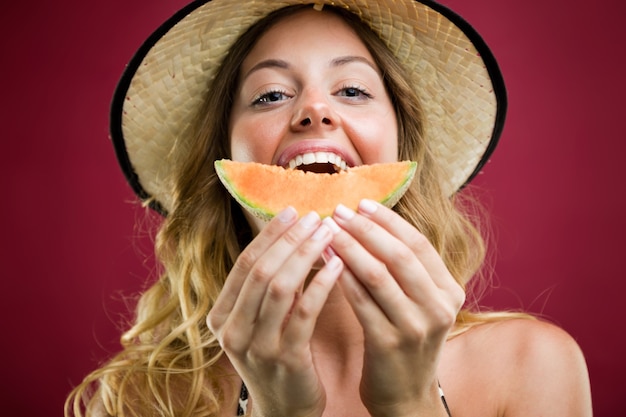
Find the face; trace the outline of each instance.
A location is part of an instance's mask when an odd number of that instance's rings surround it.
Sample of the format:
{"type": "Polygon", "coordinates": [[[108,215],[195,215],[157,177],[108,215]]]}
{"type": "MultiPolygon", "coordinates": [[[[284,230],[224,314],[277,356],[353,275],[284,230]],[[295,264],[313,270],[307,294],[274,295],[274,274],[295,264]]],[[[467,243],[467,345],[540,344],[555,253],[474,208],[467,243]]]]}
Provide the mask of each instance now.
{"type": "Polygon", "coordinates": [[[311,9],[300,12],[277,23],[262,36],[242,64],[239,84],[233,104],[229,128],[232,160],[251,161],[322,172],[331,172],[351,166],[396,161],[398,141],[396,115],[377,66],[365,45],[346,23],[336,15],[311,9]]]}

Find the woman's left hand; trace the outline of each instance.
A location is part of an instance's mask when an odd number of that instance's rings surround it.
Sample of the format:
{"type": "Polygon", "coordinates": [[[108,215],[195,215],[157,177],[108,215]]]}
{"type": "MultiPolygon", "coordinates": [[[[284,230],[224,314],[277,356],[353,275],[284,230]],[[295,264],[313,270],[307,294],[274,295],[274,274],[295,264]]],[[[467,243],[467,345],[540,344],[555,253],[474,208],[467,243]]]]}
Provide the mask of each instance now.
{"type": "Polygon", "coordinates": [[[372,416],[446,415],[438,393],[437,378],[437,367],[446,338],[465,299],[464,291],[451,275],[439,254],[424,235],[393,211],[375,202],[363,200],[357,213],[340,205],[332,217],[341,228],[336,228],[331,248],[343,259],[345,266],[340,281],[341,287],[363,328],[365,353],[360,391],[362,400],[372,416]]]}

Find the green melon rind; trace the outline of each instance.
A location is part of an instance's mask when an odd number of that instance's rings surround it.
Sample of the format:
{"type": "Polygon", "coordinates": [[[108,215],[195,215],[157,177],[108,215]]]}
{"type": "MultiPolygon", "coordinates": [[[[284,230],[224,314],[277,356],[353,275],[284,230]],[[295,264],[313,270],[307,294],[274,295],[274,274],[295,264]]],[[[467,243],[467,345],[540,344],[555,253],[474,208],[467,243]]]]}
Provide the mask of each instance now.
{"type": "Polygon", "coordinates": [[[270,221],[277,213],[271,212],[254,204],[239,193],[237,189],[227,180],[227,176],[222,164],[222,160],[216,160],[214,164],[218,177],[227,190],[238,203],[256,217],[264,221],[270,221]]]}
{"type": "Polygon", "coordinates": [[[410,186],[414,178],[416,171],[417,166],[417,162],[413,161],[408,161],[409,163],[408,173],[405,177],[405,181],[402,183],[388,195],[382,200],[378,202],[389,208],[393,208],[404,195],[410,186]]]}
{"type": "MultiPolygon", "coordinates": [[[[222,165],[222,160],[216,160],[214,164],[218,177],[227,190],[237,202],[254,216],[264,221],[269,221],[278,213],[270,211],[255,204],[247,199],[242,195],[238,191],[227,179],[227,175],[222,165]]],[[[387,207],[391,208],[396,205],[409,188],[415,175],[417,166],[417,162],[413,161],[404,161],[408,163],[408,171],[404,181],[386,196],[378,202],[387,207]]],[[[329,216],[333,213],[328,214],[319,214],[324,217],[329,216]]]]}

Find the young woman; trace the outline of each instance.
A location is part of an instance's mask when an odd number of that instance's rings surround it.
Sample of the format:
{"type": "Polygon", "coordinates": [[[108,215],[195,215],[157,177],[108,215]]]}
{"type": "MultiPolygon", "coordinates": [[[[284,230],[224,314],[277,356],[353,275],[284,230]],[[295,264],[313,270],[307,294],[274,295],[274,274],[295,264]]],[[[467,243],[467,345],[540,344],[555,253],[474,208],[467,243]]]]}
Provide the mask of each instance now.
{"type": "Polygon", "coordinates": [[[467,285],[478,272],[485,253],[479,232],[457,206],[457,191],[491,152],[503,120],[503,97],[497,68],[479,38],[460,18],[433,2],[393,1],[354,1],[337,8],[321,3],[216,1],[191,5],[158,31],[144,46],[122,80],[114,106],[112,130],[123,168],[141,198],[164,215],[156,247],[164,274],[140,299],[136,325],[122,337],[124,351],[87,377],[69,398],[66,414],[116,416],[326,416],[591,416],[591,404],[585,362],[575,342],[559,328],[521,314],[479,314],[464,307],[467,285]],[[332,217],[322,219],[314,212],[299,218],[289,206],[266,224],[239,208],[216,178],[212,161],[223,158],[284,166],[316,171],[409,159],[419,162],[416,180],[394,210],[364,199],[356,212],[339,204],[332,217]]]}

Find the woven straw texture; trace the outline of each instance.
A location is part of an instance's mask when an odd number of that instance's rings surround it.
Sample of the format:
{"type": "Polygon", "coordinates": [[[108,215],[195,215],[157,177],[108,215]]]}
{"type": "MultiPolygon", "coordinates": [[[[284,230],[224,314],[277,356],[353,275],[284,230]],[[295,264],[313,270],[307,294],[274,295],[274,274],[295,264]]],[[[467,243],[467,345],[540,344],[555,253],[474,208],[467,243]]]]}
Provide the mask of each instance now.
{"type": "MultiPolygon", "coordinates": [[[[257,0],[253,1],[213,0],[194,9],[183,17],[150,48],[136,68],[124,97],[121,119],[122,141],[136,181],[145,193],[155,198],[166,212],[172,208],[170,188],[166,182],[170,175],[167,157],[171,152],[184,152],[184,138],[196,109],[202,104],[210,80],[229,47],[247,27],[271,11],[289,5],[313,2],[304,0],[257,0]]],[[[433,8],[414,0],[335,0],[323,2],[352,10],[369,24],[408,69],[427,116],[427,134],[437,158],[447,174],[446,192],[452,194],[462,186],[481,164],[492,140],[498,105],[489,71],[475,46],[461,29],[433,8]]]]}

